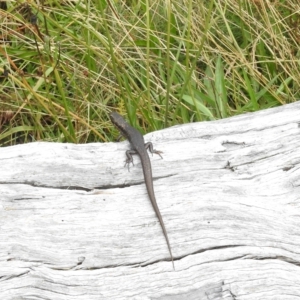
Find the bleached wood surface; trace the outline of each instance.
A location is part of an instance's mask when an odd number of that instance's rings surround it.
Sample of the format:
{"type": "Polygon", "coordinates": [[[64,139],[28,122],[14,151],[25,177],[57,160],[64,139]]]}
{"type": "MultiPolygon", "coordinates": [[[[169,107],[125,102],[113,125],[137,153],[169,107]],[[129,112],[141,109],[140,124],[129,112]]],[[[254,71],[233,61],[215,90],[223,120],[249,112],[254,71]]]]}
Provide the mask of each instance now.
{"type": "Polygon", "coordinates": [[[165,239],[146,192],[139,157],[134,157],[135,164],[129,171],[124,167],[125,153],[129,142],[79,145],[46,143],[35,143],[5,148],[0,148],[0,300],[33,299],[76,300],[113,299],[214,299],[242,300],[257,299],[300,299],[300,102],[277,108],[218,121],[189,124],[171,128],[146,135],[145,140],[153,142],[156,149],[163,151],[163,160],[156,156],[151,157],[156,196],[168,233],[175,260],[175,272],[172,268],[165,239]]]}

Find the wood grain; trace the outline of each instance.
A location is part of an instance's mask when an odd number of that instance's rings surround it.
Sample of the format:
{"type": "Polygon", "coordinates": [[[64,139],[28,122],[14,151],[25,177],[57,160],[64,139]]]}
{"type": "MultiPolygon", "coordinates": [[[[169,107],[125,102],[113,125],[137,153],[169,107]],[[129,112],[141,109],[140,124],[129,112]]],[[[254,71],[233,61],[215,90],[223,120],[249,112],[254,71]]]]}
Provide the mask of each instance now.
{"type": "Polygon", "coordinates": [[[173,271],[164,237],[146,192],[139,157],[134,157],[134,165],[130,169],[124,168],[125,152],[129,145],[127,141],[116,143],[76,145],[70,144],[36,143],[0,148],[0,299],[14,300],[19,299],[89,300],[100,299],[237,299],[300,299],[300,285],[300,103],[294,103],[277,108],[212,122],[195,123],[177,126],[146,135],[144,140],[153,142],[155,149],[163,151],[163,160],[155,156],[151,157],[156,197],[167,229],[174,257],[176,271],[173,271]]]}

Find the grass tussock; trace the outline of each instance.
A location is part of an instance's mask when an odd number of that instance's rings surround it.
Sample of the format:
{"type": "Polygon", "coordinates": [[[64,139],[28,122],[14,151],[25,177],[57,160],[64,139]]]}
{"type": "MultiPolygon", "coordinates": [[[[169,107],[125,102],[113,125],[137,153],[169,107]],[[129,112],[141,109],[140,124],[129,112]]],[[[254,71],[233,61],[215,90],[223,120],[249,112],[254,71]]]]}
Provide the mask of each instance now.
{"type": "Polygon", "coordinates": [[[0,146],[39,140],[81,143],[110,140],[112,129],[107,117],[110,109],[118,110],[122,114],[126,114],[131,123],[142,131],[151,131],[176,124],[196,121],[213,120],[293,102],[300,98],[299,44],[300,40],[300,4],[295,0],[212,0],[208,1],[192,0],[169,1],[155,0],[141,0],[58,1],[42,1],[40,6],[24,1],[0,2],[0,71],[1,75],[0,120],[0,146]]]}

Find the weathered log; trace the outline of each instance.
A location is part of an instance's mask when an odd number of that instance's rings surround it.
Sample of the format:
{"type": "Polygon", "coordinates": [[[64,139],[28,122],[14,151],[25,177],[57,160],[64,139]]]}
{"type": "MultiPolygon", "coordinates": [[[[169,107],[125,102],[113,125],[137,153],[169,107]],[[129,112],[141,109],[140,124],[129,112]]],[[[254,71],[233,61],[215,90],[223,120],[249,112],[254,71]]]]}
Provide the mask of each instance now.
{"type": "Polygon", "coordinates": [[[125,153],[129,142],[83,145],[44,143],[25,144],[0,149],[0,298],[5,300],[28,299],[76,300],[117,299],[239,299],[300,299],[300,102],[276,108],[217,121],[180,125],[146,135],[144,140],[153,142],[157,150],[163,151],[163,160],[155,156],[151,157],[156,198],[167,229],[175,261],[174,272],[165,239],[146,192],[139,157],[134,157],[135,165],[128,169],[124,167],[125,153]]]}

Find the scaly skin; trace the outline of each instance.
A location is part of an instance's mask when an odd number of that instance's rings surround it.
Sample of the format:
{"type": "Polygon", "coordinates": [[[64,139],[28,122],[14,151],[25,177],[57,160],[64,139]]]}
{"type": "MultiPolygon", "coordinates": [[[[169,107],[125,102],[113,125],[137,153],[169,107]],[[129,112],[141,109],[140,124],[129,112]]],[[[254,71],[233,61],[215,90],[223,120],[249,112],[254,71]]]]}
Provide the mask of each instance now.
{"type": "Polygon", "coordinates": [[[126,164],[133,163],[132,154],[138,154],[141,160],[142,165],[143,169],[144,178],[148,194],[157,217],[158,218],[166,240],[171,258],[174,270],[175,270],[172,252],[171,249],[168,237],[161,214],[158,207],[155,196],[153,185],[152,171],[151,164],[147,150],[148,148],[152,154],[153,153],[160,155],[161,152],[153,149],[152,143],[147,143],[145,144],[143,136],[139,131],[128,124],[122,116],[115,112],[111,112],[110,117],[112,122],[118,129],[123,136],[128,139],[132,146],[132,150],[126,151],[127,161],[126,159],[126,164]]]}

